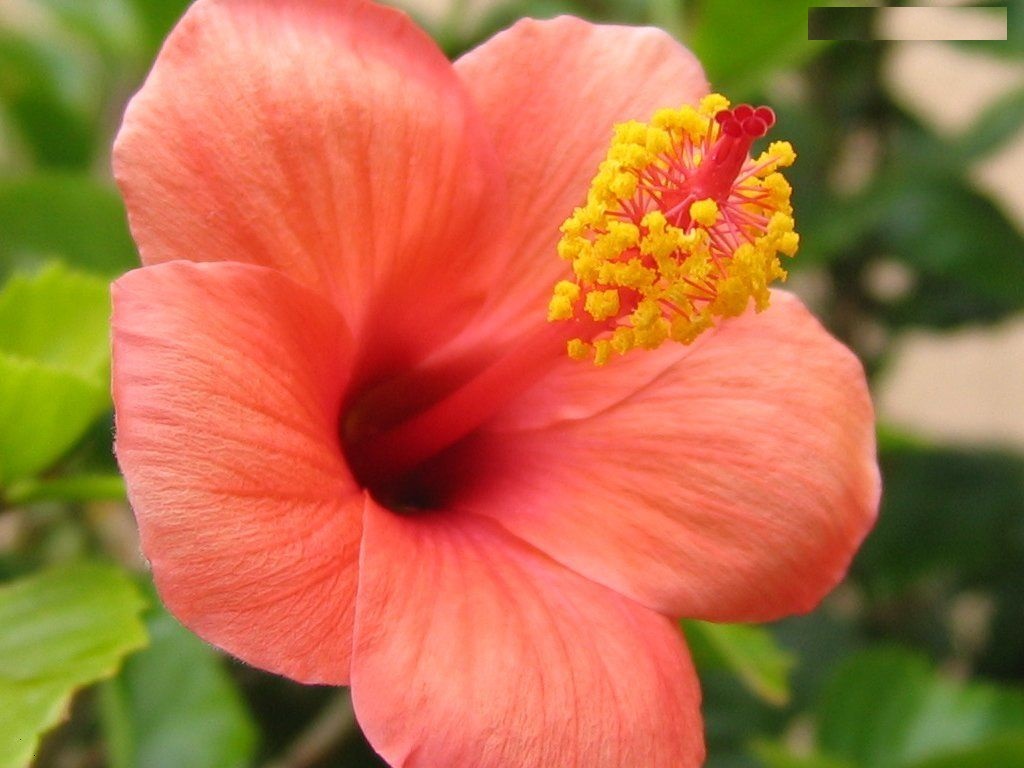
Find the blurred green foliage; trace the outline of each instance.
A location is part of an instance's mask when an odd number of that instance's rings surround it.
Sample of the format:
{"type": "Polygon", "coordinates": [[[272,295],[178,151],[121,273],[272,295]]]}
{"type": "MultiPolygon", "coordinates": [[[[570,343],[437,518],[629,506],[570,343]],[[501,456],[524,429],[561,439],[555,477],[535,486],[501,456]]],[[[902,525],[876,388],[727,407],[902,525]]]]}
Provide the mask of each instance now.
{"type": "MultiPolygon", "coordinates": [[[[137,263],[124,212],[108,171],[109,148],[127,97],[139,84],[169,28],[188,5],[184,0],[15,0],[0,13],[0,527],[0,659],[0,767],[23,765],[41,732],[60,721],[71,693],[117,671],[123,657],[151,638],[101,689],[78,697],[65,724],[45,740],[37,765],[241,768],[300,748],[346,704],[321,689],[302,687],[226,661],[153,605],[141,626],[139,592],[125,574],[144,581],[110,448],[106,283],[137,263]],[[60,565],[81,559],[120,565],[60,565]]],[[[704,685],[710,768],[1022,768],[1024,753],[1024,458],[1004,448],[937,445],[883,428],[880,451],[886,490],[881,517],[844,586],[818,611],[764,628],[686,624],[704,685]]],[[[882,75],[892,44],[807,42],[805,1],[785,0],[511,0],[473,18],[461,2],[431,32],[453,57],[520,16],[569,12],[595,20],[661,25],[693,46],[718,89],[740,99],[770,103],[778,113],[777,135],[791,139],[801,156],[791,175],[803,249],[793,268],[824,287],[814,304],[831,330],[859,353],[873,379],[885,368],[897,335],[908,328],[946,329],[995,322],[1024,311],[1024,243],[1020,224],[971,183],[970,165],[998,153],[1024,126],[1024,91],[1011,92],[958,135],[941,135],[898,102],[882,75]],[[907,279],[901,291],[880,294],[871,284],[874,271],[894,264],[907,279]]],[[[302,765],[382,766],[356,732],[341,731],[302,765]]],[[[1024,5],[1011,1],[1009,42],[963,44],[961,51],[1022,61],[1024,5]]]]}
{"type": "Polygon", "coordinates": [[[970,766],[1022,765],[1024,739],[1024,692],[1008,690],[985,684],[961,684],[936,675],[922,656],[899,648],[881,646],[846,659],[826,688],[818,710],[816,742],[808,753],[811,757],[795,755],[778,743],[762,742],[755,747],[770,768],[783,768],[790,765],[889,768],[927,768],[944,764],[970,766]]]}
{"type": "Polygon", "coordinates": [[[251,763],[257,743],[256,730],[236,688],[218,660],[216,652],[184,628],[161,607],[154,593],[151,599],[154,606],[147,620],[150,642],[147,648],[131,657],[118,678],[103,685],[101,692],[101,716],[107,734],[110,768],[180,768],[243,768],[251,763]]]}
{"type": "Polygon", "coordinates": [[[77,173],[41,172],[0,177],[0,230],[5,234],[0,246],[0,280],[16,269],[27,271],[57,257],[64,263],[107,278],[113,277],[137,265],[137,255],[127,227],[123,205],[113,185],[108,181],[77,173]]]}
{"type": "Polygon", "coordinates": [[[78,687],[112,675],[125,655],[145,644],[147,638],[138,615],[143,604],[139,591],[119,568],[84,563],[45,571],[0,588],[0,718],[0,768],[15,768],[26,763],[34,753],[38,733],[59,721],[71,695],[78,687]]]}
{"type": "Polygon", "coordinates": [[[790,700],[789,673],[795,662],[795,658],[778,645],[768,628],[760,626],[719,624],[685,620],[684,627],[688,644],[698,667],[707,672],[722,669],[727,670],[753,694],[769,704],[785,705],[790,700]]]}

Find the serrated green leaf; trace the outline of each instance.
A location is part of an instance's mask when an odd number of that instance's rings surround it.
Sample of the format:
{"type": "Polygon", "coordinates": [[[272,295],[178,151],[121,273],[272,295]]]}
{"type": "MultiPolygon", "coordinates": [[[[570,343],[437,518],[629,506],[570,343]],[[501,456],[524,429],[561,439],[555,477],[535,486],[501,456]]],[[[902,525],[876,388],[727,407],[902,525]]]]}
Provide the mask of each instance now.
{"type": "Polygon", "coordinates": [[[790,697],[789,674],[795,663],[793,656],[780,647],[771,633],[767,628],[759,626],[686,621],[683,625],[698,668],[724,668],[736,675],[746,688],[766,702],[778,705],[786,703],[790,697]]]}
{"type": "Polygon", "coordinates": [[[76,268],[110,278],[139,265],[136,250],[129,233],[123,204],[113,186],[80,174],[47,173],[0,180],[0,277],[4,277],[17,268],[35,267],[56,258],[76,268]]]}
{"type": "Polygon", "coordinates": [[[102,706],[113,768],[179,768],[239,768],[251,764],[256,745],[256,730],[239,694],[216,652],[178,624],[169,614],[157,607],[147,623],[151,639],[149,647],[129,660],[119,676],[102,688],[102,706]]]}
{"type": "Polygon", "coordinates": [[[75,690],[114,673],[125,655],[145,644],[146,634],[139,616],[145,602],[129,578],[116,567],[92,563],[85,563],[56,569],[0,587],[0,768],[20,768],[30,762],[41,734],[59,722],[75,690]]]}
{"type": "Polygon", "coordinates": [[[819,714],[819,747],[826,753],[872,768],[908,768],[916,763],[937,758],[947,753],[981,746],[993,738],[1024,736],[1024,693],[983,684],[960,684],[937,676],[923,658],[902,649],[884,648],[863,652],[845,662],[827,689],[819,714]]]}

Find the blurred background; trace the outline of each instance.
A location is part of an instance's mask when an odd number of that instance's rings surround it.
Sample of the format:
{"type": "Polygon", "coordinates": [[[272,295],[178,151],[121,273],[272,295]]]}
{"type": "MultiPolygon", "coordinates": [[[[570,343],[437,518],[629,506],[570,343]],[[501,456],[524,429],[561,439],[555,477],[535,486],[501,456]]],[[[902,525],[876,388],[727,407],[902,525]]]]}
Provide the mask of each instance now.
{"type": "MultiPolygon", "coordinates": [[[[453,58],[518,18],[569,12],[589,19],[662,26],[697,51],[715,88],[737,101],[767,102],[780,117],[772,136],[791,140],[800,157],[790,176],[802,244],[789,284],[866,364],[876,397],[885,492],[881,517],[844,584],[814,613],[761,628],[684,623],[703,681],[710,768],[1024,768],[1024,132],[1024,2],[1009,1],[1009,40],[900,43],[920,31],[879,15],[834,16],[830,36],[858,42],[809,42],[804,0],[409,0],[408,8],[453,58]]],[[[155,601],[111,452],[107,284],[138,261],[108,169],[110,145],[126,100],[141,82],[163,38],[187,5],[183,0],[0,0],[0,767],[90,768],[380,766],[355,726],[345,691],[294,685],[224,658],[180,628],[155,601]]],[[[979,6],[959,19],[966,38],[1002,29],[1004,15],[979,6]]]]}

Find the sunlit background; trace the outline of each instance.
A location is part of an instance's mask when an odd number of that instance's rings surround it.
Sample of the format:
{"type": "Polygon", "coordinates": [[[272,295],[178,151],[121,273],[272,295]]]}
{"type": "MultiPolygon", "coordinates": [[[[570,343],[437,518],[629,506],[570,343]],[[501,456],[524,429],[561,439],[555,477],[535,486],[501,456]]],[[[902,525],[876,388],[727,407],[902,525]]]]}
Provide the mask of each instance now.
{"type": "MultiPolygon", "coordinates": [[[[788,283],[866,364],[876,397],[885,495],[879,524],[854,564],[850,578],[816,612],[761,629],[685,624],[702,674],[710,768],[1024,768],[1024,132],[1024,2],[1009,2],[1010,39],[980,42],[898,42],[920,32],[877,17],[862,29],[835,28],[835,38],[895,38],[876,42],[808,42],[806,1],[782,0],[409,0],[408,8],[453,58],[519,17],[568,12],[594,20],[663,26],[697,51],[715,88],[735,100],[769,103],[780,117],[772,136],[792,140],[800,159],[790,175],[802,247],[788,283]]],[[[188,4],[182,0],[0,0],[0,583],[0,716],[0,768],[25,764],[16,744],[27,745],[45,768],[383,766],[360,737],[345,691],[300,686],[224,659],[180,628],[155,602],[111,453],[107,283],[137,261],[109,170],[109,149],[126,101],[142,79],[168,30],[188,4]],[[77,589],[61,583],[61,566],[78,561],[107,564],[72,572],[77,589]],[[147,599],[145,634],[135,624],[134,583],[147,599]],[[34,736],[53,727],[35,750],[34,736]]],[[[980,7],[962,18],[964,37],[1003,25],[999,15],[980,7]]]]}

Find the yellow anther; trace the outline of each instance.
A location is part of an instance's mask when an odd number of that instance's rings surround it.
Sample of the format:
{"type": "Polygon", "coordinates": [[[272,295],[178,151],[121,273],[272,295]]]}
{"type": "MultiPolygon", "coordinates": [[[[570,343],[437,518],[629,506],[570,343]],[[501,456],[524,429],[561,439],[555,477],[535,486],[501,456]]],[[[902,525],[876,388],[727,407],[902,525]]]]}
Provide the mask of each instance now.
{"type": "Polygon", "coordinates": [[[757,162],[760,164],[763,162],[772,162],[772,170],[791,166],[796,161],[796,154],[791,144],[787,141],[777,141],[771,143],[766,151],[762,153],[757,162]]]}
{"type": "Polygon", "coordinates": [[[614,330],[610,341],[612,349],[617,353],[622,355],[636,346],[634,331],[630,328],[624,327],[619,327],[614,330]]]}
{"type": "Polygon", "coordinates": [[[635,121],[636,120],[618,124],[614,126],[615,143],[620,144],[635,144],[644,145],[647,127],[643,122],[635,121]]]}
{"type": "Polygon", "coordinates": [[[705,330],[711,326],[711,319],[709,314],[701,314],[693,318],[683,315],[678,315],[674,317],[671,323],[670,335],[673,340],[685,344],[690,344],[705,330]]]}
{"type": "Polygon", "coordinates": [[[636,348],[654,349],[669,339],[688,345],[719,318],[740,315],[752,304],[759,311],[768,306],[771,282],[785,277],[778,255],[793,256],[800,242],[792,220],[791,187],[778,170],[791,165],[796,156],[788,141],[773,142],[755,161],[748,154],[754,134],[729,133],[719,126],[737,118],[731,113],[716,120],[714,115],[729,108],[729,101],[716,93],[702,99],[699,105],[657,111],[649,125],[635,121],[617,125],[605,160],[600,164],[584,204],[562,226],[558,254],[571,262],[575,280],[557,283],[547,312],[551,320],[583,319],[607,325],[594,336],[570,341],[566,349],[572,359],[591,359],[599,366],[636,348]]]}
{"type": "MultiPolygon", "coordinates": [[[[708,131],[710,123],[708,118],[692,110],[681,111],[681,116],[679,121],[681,125],[681,131],[685,132],[693,143],[699,142],[708,131]]],[[[699,152],[694,151],[695,158],[699,157],[699,152]]]]}
{"type": "Polygon", "coordinates": [[[700,112],[709,117],[712,117],[719,112],[730,107],[730,101],[720,94],[712,93],[702,98],[699,107],[700,112]]]}
{"type": "Polygon", "coordinates": [[[582,209],[577,208],[573,215],[561,225],[560,230],[563,234],[573,238],[578,238],[585,234],[587,230],[587,224],[585,223],[581,214],[582,209]]]}
{"type": "Polygon", "coordinates": [[[634,329],[633,336],[635,346],[641,348],[650,350],[658,348],[663,342],[669,338],[670,328],[670,324],[668,320],[659,316],[655,320],[651,325],[647,327],[634,329]]]}
{"type": "Polygon", "coordinates": [[[646,329],[653,325],[661,315],[657,301],[652,298],[644,298],[637,306],[631,315],[632,325],[635,329],[646,329]]]}
{"type": "Polygon", "coordinates": [[[640,254],[653,256],[657,260],[668,256],[680,249],[681,237],[685,236],[682,230],[676,227],[669,226],[663,212],[655,210],[646,214],[642,220],[641,226],[646,229],[646,234],[640,244],[640,254]]]}
{"type": "Polygon", "coordinates": [[[779,236],[793,231],[795,224],[794,220],[790,215],[780,212],[775,212],[769,221],[767,228],[767,233],[771,236],[779,236]]]}
{"type": "Polygon", "coordinates": [[[595,320],[600,321],[605,320],[618,314],[620,307],[619,292],[614,289],[600,291],[592,291],[587,294],[585,302],[585,310],[595,320]]]}
{"type": "Polygon", "coordinates": [[[628,172],[620,172],[613,177],[608,184],[608,188],[615,197],[619,199],[627,199],[633,196],[636,190],[638,183],[638,179],[635,174],[628,172]]]}
{"type": "Polygon", "coordinates": [[[709,198],[695,202],[690,206],[689,213],[692,220],[698,224],[705,227],[711,227],[717,221],[719,213],[719,209],[715,200],[709,198]]]}
{"type": "Polygon", "coordinates": [[[639,228],[634,224],[616,220],[608,222],[606,232],[598,237],[594,242],[594,252],[598,257],[606,260],[615,258],[638,245],[640,237],[639,228]]]}
{"type": "Polygon", "coordinates": [[[663,108],[656,111],[652,117],[651,124],[656,127],[667,130],[682,130],[684,127],[681,110],[667,108],[663,108]]]}
{"type": "Polygon", "coordinates": [[[781,236],[777,242],[777,247],[780,252],[787,256],[791,257],[795,256],[799,246],[799,242],[800,238],[798,233],[794,232],[788,232],[781,236]]]}
{"type": "Polygon", "coordinates": [[[548,321],[567,320],[573,317],[574,311],[573,302],[566,297],[557,295],[550,298],[547,317],[548,321]]]}
{"type": "Polygon", "coordinates": [[[640,259],[634,258],[625,263],[607,262],[602,265],[598,273],[598,281],[604,284],[634,289],[641,289],[652,284],[658,277],[656,270],[646,267],[640,259]]]}
{"type": "Polygon", "coordinates": [[[567,352],[569,357],[575,360],[584,360],[591,356],[591,345],[579,339],[573,339],[567,342],[567,352]]]}
{"type": "Polygon", "coordinates": [[[578,280],[584,283],[592,283],[598,278],[602,264],[598,257],[591,255],[581,256],[573,260],[573,270],[578,280]]]}
{"type": "Polygon", "coordinates": [[[643,168],[651,162],[653,156],[643,144],[625,143],[614,146],[609,153],[608,163],[601,172],[611,175],[623,170],[634,170],[643,168]]]}
{"type": "Polygon", "coordinates": [[[558,254],[562,259],[572,261],[578,259],[591,249],[592,246],[590,241],[578,235],[568,235],[560,240],[557,247],[558,254]]]}
{"type": "Polygon", "coordinates": [[[645,144],[646,150],[654,155],[659,155],[669,151],[672,147],[672,138],[669,132],[661,128],[655,127],[651,127],[647,132],[645,144]]]}
{"type": "Polygon", "coordinates": [[[554,288],[555,295],[565,297],[574,302],[580,297],[581,289],[577,284],[567,280],[557,282],[554,288]]]}
{"type": "Polygon", "coordinates": [[[774,172],[763,178],[762,187],[769,192],[769,200],[777,209],[787,213],[791,212],[790,203],[790,198],[792,189],[787,180],[783,177],[781,173],[774,172]]]}
{"type": "Polygon", "coordinates": [[[581,290],[578,284],[564,280],[557,283],[554,289],[554,295],[549,303],[548,320],[550,321],[570,319],[574,313],[574,305],[581,295],[581,290]]]}

